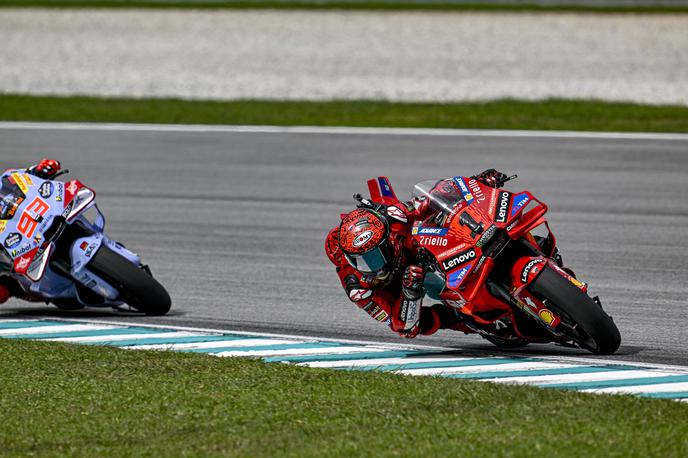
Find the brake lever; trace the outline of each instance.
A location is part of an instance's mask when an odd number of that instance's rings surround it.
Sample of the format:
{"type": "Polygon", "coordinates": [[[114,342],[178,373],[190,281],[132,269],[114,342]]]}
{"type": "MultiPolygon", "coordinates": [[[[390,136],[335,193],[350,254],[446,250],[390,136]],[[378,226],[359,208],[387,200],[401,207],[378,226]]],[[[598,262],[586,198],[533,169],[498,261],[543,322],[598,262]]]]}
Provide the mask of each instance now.
{"type": "Polygon", "coordinates": [[[69,173],[69,169],[63,169],[59,171],[50,179],[53,180],[59,177],[60,176],[65,175],[69,173]]]}
{"type": "Polygon", "coordinates": [[[518,176],[519,175],[515,174],[514,175],[507,177],[499,181],[498,184],[500,186],[504,185],[507,182],[517,178],[518,176]]]}
{"type": "Polygon", "coordinates": [[[372,208],[372,202],[371,202],[367,199],[363,198],[361,194],[357,193],[353,195],[353,198],[356,202],[356,206],[359,207],[365,207],[372,208]]]}
{"type": "Polygon", "coordinates": [[[434,256],[432,256],[428,250],[424,248],[419,248],[417,254],[417,261],[420,266],[427,272],[433,272],[437,270],[434,256]]]}
{"type": "Polygon", "coordinates": [[[359,208],[366,208],[374,210],[380,212],[385,206],[382,204],[375,203],[367,199],[362,197],[359,193],[353,194],[353,199],[357,202],[356,205],[359,208]]]}

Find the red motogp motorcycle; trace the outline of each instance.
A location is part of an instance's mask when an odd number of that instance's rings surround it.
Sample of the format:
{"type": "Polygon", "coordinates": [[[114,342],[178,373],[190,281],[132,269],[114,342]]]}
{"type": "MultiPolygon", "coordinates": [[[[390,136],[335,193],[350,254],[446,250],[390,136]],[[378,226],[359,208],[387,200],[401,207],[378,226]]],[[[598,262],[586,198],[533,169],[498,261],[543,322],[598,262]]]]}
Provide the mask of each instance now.
{"type": "MultiPolygon", "coordinates": [[[[426,220],[414,222],[412,237],[419,251],[418,263],[426,269],[424,285],[427,296],[455,309],[462,317],[469,328],[501,348],[519,347],[532,343],[554,342],[562,345],[579,347],[597,354],[613,354],[620,346],[620,333],[611,317],[603,311],[598,297],[591,298],[587,293],[587,284],[578,280],[572,270],[564,266],[558,251],[555,238],[544,216],[548,209],[547,205],[527,191],[516,193],[486,186],[473,178],[456,176],[452,179],[425,181],[415,184],[413,196],[420,201],[427,199],[431,209],[436,210],[426,220]],[[443,192],[438,191],[441,180],[443,192]]],[[[367,181],[372,201],[387,206],[400,203],[385,176],[367,181]]],[[[517,177],[513,175],[503,180],[501,184],[517,177]]]]}

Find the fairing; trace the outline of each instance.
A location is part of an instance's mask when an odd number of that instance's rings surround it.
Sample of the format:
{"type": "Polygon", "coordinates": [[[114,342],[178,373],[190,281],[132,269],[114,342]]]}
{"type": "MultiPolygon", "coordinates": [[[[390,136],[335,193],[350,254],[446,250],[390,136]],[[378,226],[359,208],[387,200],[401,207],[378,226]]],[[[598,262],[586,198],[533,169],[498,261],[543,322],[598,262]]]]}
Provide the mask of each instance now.
{"type": "MultiPolygon", "coordinates": [[[[588,285],[577,280],[567,268],[560,268],[561,258],[556,256],[556,241],[544,216],[549,208],[527,191],[513,192],[488,186],[471,177],[457,176],[440,180],[421,181],[413,187],[413,202],[416,212],[424,220],[416,219],[411,230],[412,241],[417,250],[417,262],[425,268],[424,286],[427,296],[457,310],[467,328],[486,337],[492,341],[518,345],[531,342],[559,342],[564,345],[571,345],[571,338],[561,327],[562,319],[550,309],[547,301],[530,292],[529,286],[536,282],[545,266],[567,279],[585,293],[588,285]]],[[[371,201],[389,207],[397,205],[398,200],[386,177],[368,180],[371,201]]],[[[515,175],[504,180],[502,184],[516,177],[515,175]]]]}
{"type": "MultiPolygon", "coordinates": [[[[490,324],[494,319],[483,319],[486,315],[499,316],[500,310],[505,316],[512,312],[511,305],[489,293],[486,288],[486,282],[495,265],[495,260],[511,239],[517,239],[534,226],[544,223],[543,215],[548,208],[526,191],[515,193],[486,186],[473,178],[457,176],[452,178],[424,181],[415,185],[413,195],[417,202],[427,201],[427,205],[433,212],[425,221],[417,222],[412,229],[412,235],[418,246],[431,255],[435,263],[435,272],[426,277],[426,287],[433,296],[471,316],[480,324],[490,324]],[[444,284],[440,286],[439,278],[443,278],[444,284]],[[532,202],[531,209],[524,211],[532,202]]],[[[527,296],[524,287],[518,289],[519,307],[527,308],[526,312],[547,326],[554,328],[558,323],[558,318],[550,315],[540,302],[532,314],[533,297],[527,296]]],[[[533,271],[522,286],[532,282],[538,269],[526,268],[530,259],[518,264],[516,278],[520,278],[524,270],[533,271]]]]}
{"type": "Polygon", "coordinates": [[[64,187],[63,183],[44,180],[26,173],[21,173],[17,171],[2,177],[2,190],[0,194],[3,204],[3,213],[6,217],[11,214],[10,218],[1,220],[0,229],[0,239],[7,260],[11,262],[14,273],[25,274],[30,270],[35,274],[42,269],[32,266],[37,258],[47,259],[44,252],[50,248],[50,243],[44,235],[57,217],[61,217],[64,211],[64,187]],[[9,205],[13,202],[14,206],[9,205]]]}
{"type": "Polygon", "coordinates": [[[140,257],[106,235],[104,231],[105,219],[95,203],[95,192],[77,180],[72,180],[66,183],[42,179],[19,170],[9,170],[3,176],[0,191],[0,264],[5,265],[7,272],[20,283],[25,290],[48,299],[74,298],[81,301],[74,279],[104,298],[104,302],[90,305],[115,306],[123,303],[117,299],[119,294],[115,288],[89,270],[88,265],[99,248],[104,244],[137,266],[141,264],[140,257]],[[49,262],[56,249],[53,239],[61,232],[55,228],[77,223],[88,229],[91,234],[75,241],[70,248],[70,279],[51,270],[49,262]]]}

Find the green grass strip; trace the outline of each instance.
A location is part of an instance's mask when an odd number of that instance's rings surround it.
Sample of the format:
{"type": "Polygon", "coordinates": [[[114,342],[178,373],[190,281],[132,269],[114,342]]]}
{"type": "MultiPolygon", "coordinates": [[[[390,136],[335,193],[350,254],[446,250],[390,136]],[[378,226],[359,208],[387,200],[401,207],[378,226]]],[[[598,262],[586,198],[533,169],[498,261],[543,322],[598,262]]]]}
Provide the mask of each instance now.
{"type": "Polygon", "coordinates": [[[576,457],[587,456],[624,457],[688,457],[688,405],[679,402],[623,396],[604,396],[443,378],[399,376],[394,374],[313,369],[242,359],[224,359],[205,355],[164,352],[124,351],[110,348],[0,339],[2,395],[0,399],[0,456],[62,456],[79,457],[182,456],[319,457],[364,456],[576,457]]]}
{"type": "Polygon", "coordinates": [[[526,4],[498,4],[487,2],[467,2],[447,0],[0,0],[0,7],[106,8],[190,8],[213,9],[246,9],[259,8],[282,9],[336,9],[359,10],[442,10],[498,12],[564,12],[587,13],[688,13],[688,6],[635,5],[619,6],[598,4],[579,5],[572,3],[559,5],[555,4],[545,5],[536,3],[526,4]]]}
{"type": "Polygon", "coordinates": [[[479,103],[395,103],[371,101],[336,101],[326,102],[245,100],[233,101],[194,101],[174,99],[135,99],[37,96],[0,94],[0,120],[6,121],[101,122],[202,124],[343,126],[457,128],[607,131],[626,132],[688,132],[688,107],[676,106],[654,106],[624,103],[611,103],[591,101],[549,100],[538,102],[507,100],[479,103]]]}

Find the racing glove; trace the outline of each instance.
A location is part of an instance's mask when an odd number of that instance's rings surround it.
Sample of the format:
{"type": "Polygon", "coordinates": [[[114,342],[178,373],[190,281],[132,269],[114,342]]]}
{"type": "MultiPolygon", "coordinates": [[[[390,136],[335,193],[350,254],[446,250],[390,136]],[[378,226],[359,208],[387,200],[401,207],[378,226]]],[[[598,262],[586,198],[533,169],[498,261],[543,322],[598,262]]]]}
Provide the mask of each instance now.
{"type": "Polygon", "coordinates": [[[504,174],[494,169],[488,169],[477,175],[474,178],[486,185],[495,188],[499,188],[503,186],[503,183],[508,177],[504,174]]]}
{"type": "Polygon", "coordinates": [[[420,328],[419,324],[414,325],[410,330],[406,330],[400,331],[397,333],[402,337],[410,339],[414,338],[418,335],[420,331],[420,328]]]}
{"type": "Polygon", "coordinates": [[[402,337],[411,338],[416,337],[420,330],[420,316],[422,301],[425,292],[423,288],[424,272],[422,267],[415,265],[406,266],[402,280],[402,292],[403,296],[400,308],[400,319],[404,324],[404,329],[398,332],[402,337]]]}
{"type": "Polygon", "coordinates": [[[40,178],[47,179],[52,179],[61,169],[61,165],[59,161],[53,159],[49,159],[45,158],[35,165],[26,170],[27,172],[36,176],[40,178]]]}
{"type": "Polygon", "coordinates": [[[405,298],[409,300],[420,300],[424,294],[423,285],[424,275],[425,273],[423,268],[417,265],[410,265],[406,267],[402,280],[402,292],[405,298]]]}

